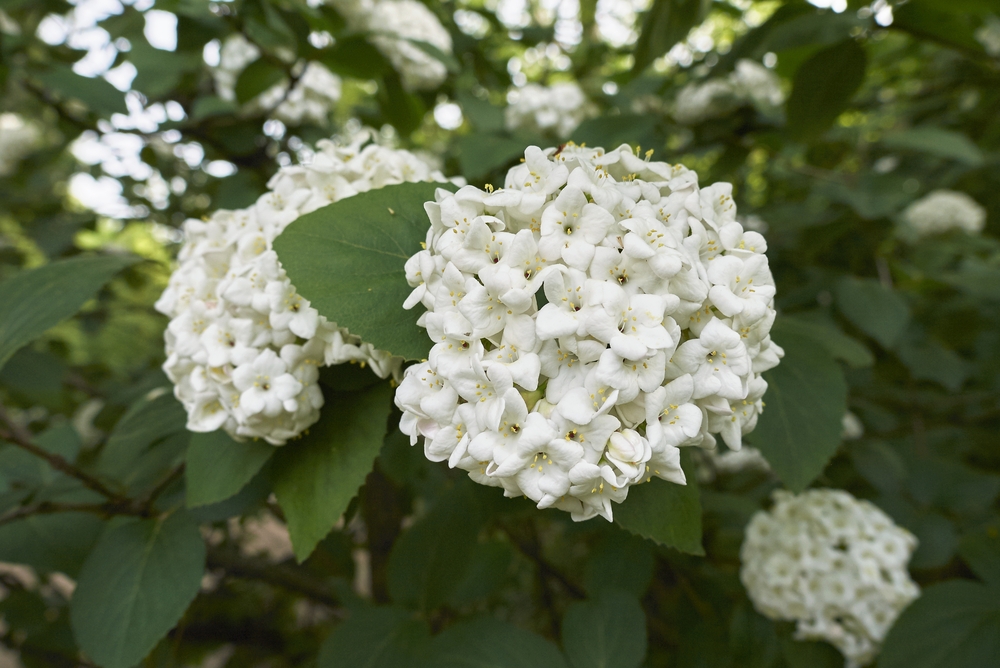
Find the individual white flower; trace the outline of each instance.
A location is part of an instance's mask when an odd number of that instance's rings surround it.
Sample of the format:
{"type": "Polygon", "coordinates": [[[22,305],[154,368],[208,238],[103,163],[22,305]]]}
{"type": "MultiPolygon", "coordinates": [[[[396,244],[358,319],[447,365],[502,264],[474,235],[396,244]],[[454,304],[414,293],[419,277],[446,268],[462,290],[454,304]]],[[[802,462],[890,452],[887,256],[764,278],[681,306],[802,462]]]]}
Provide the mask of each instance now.
{"type": "Polygon", "coordinates": [[[954,229],[962,230],[968,233],[978,233],[983,229],[986,219],[986,210],[965,193],[948,190],[935,190],[909,206],[902,214],[903,222],[907,229],[918,237],[922,237],[941,233],[954,229]]]}
{"type": "Polygon", "coordinates": [[[415,443],[422,438],[427,458],[466,470],[475,482],[502,487],[508,496],[527,496],[541,508],[559,508],[578,520],[613,516],[613,504],[625,501],[630,486],[658,478],[685,485],[679,447],[714,447],[717,433],[735,449],[756,423],[766,385],[756,368],[773,368],[783,353],[767,336],[774,321],[774,288],[767,266],[764,238],[735,222],[735,208],[728,183],[699,189],[695,174],[684,168],[642,159],[626,144],[611,152],[568,144],[557,149],[527,148],[524,162],[508,171],[505,188],[490,194],[469,186],[453,193],[441,189],[425,207],[431,222],[424,248],[406,264],[406,277],[414,289],[405,306],[424,305],[429,311],[420,318],[433,344],[427,362],[408,368],[395,397],[402,414],[401,429],[415,443]]]}
{"type": "Polygon", "coordinates": [[[540,132],[550,132],[558,138],[568,138],[581,122],[593,114],[594,108],[577,82],[558,82],[548,87],[532,83],[511,91],[508,97],[512,103],[505,109],[505,121],[507,129],[511,131],[522,129],[540,132]]]}
{"type": "MultiPolygon", "coordinates": [[[[252,206],[240,211],[218,211],[207,221],[188,220],[184,226],[186,240],[168,286],[155,307],[171,318],[165,334],[167,357],[164,370],[175,385],[175,394],[188,411],[188,428],[194,431],[213,431],[221,427],[236,438],[262,438],[277,446],[300,434],[318,419],[324,398],[318,384],[320,366],[350,362],[369,366],[377,376],[400,378],[402,359],[378,350],[322,316],[295,290],[272,248],[272,242],[288,224],[301,215],[348,196],[387,184],[445,179],[408,152],[369,143],[369,133],[363,132],[348,146],[322,141],[310,165],[285,167],[268,183],[271,189],[252,206]]],[[[409,405],[409,414],[416,415],[411,433],[425,433],[416,427],[421,421],[450,420],[459,402],[455,390],[449,386],[439,398],[424,388],[425,399],[409,405]]],[[[403,381],[407,389],[416,381],[403,381]]]]}
{"type": "Polygon", "coordinates": [[[797,639],[829,641],[844,654],[847,668],[869,664],[878,653],[881,643],[900,612],[920,594],[906,569],[917,542],[913,534],[898,526],[880,509],[841,490],[819,489],[796,495],[786,491],[774,492],[775,505],[769,512],[758,512],[749,522],[741,552],[741,578],[756,609],[769,618],[795,621],[797,639]]]}
{"type": "Polygon", "coordinates": [[[16,114],[7,112],[0,114],[0,176],[10,175],[16,168],[19,162],[40,145],[42,137],[39,127],[16,114]]]}

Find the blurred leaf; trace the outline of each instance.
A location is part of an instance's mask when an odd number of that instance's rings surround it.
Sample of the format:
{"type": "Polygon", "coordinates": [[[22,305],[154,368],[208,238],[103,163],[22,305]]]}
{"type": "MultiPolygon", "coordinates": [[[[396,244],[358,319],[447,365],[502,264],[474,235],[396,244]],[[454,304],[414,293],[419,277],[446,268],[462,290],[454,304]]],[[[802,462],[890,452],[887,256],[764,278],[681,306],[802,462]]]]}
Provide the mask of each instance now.
{"type": "Polygon", "coordinates": [[[845,110],[864,79],[867,58],[864,49],[851,39],[821,50],[803,63],[795,73],[792,91],[786,104],[787,129],[790,136],[797,141],[807,141],[821,134],[832,125],[841,112],[845,110]]]}
{"type": "Polygon", "coordinates": [[[431,57],[444,65],[449,73],[455,74],[459,72],[461,67],[454,55],[443,51],[434,45],[426,41],[415,39],[405,39],[410,43],[431,57]]]}
{"type": "Polygon", "coordinates": [[[523,157],[525,149],[528,145],[520,135],[510,136],[498,134],[481,134],[477,133],[461,136],[458,141],[459,162],[461,167],[462,174],[472,181],[479,178],[484,178],[496,171],[509,166],[519,158],[523,157]]]}
{"type": "Polygon", "coordinates": [[[47,88],[56,92],[63,100],[77,99],[97,114],[109,117],[112,113],[128,114],[128,110],[124,100],[124,94],[107,81],[100,77],[88,78],[77,74],[67,67],[58,66],[35,76],[47,88]]]}
{"type": "Polygon", "coordinates": [[[625,114],[617,116],[605,116],[586,120],[571,134],[575,143],[603,147],[610,151],[624,143],[634,147],[638,146],[647,149],[658,149],[663,146],[665,139],[657,129],[657,118],[648,114],[625,114]]]}
{"type": "Polygon", "coordinates": [[[28,565],[40,573],[58,571],[75,578],[105,524],[97,515],[79,512],[68,512],[31,516],[0,526],[0,561],[28,565]]]}
{"type": "Polygon", "coordinates": [[[654,0],[644,18],[634,52],[634,64],[631,73],[633,77],[638,75],[657,58],[668,52],[675,44],[684,39],[692,28],[705,18],[711,3],[705,0],[654,0]]]}
{"type": "Polygon", "coordinates": [[[456,581],[450,592],[447,603],[457,607],[462,607],[476,602],[493,594],[508,580],[510,568],[515,556],[514,550],[509,543],[494,540],[475,544],[469,557],[467,566],[462,574],[455,573],[456,581]]]}
{"type": "Polygon", "coordinates": [[[237,100],[240,104],[245,104],[284,79],[286,75],[285,69],[264,58],[260,58],[249,65],[240,73],[235,85],[235,92],[237,100]]]}
{"type": "Polygon", "coordinates": [[[154,646],[179,620],[199,590],[205,563],[205,546],[198,527],[186,513],[182,511],[163,518],[129,522],[105,534],[99,541],[83,566],[71,603],[71,620],[75,636],[82,650],[103,668],[131,668],[144,658],[154,646]]]}
{"type": "Polygon", "coordinates": [[[960,539],[958,550],[960,556],[977,576],[988,583],[995,585],[1000,584],[1000,523],[994,521],[964,535],[960,539]]]}
{"type": "Polygon", "coordinates": [[[967,363],[955,352],[932,339],[926,337],[901,341],[894,351],[907,368],[914,379],[935,381],[952,392],[958,392],[971,371],[967,363]]]}
{"type": "Polygon", "coordinates": [[[299,562],[304,561],[342,515],[370,470],[382,445],[391,404],[391,389],[388,384],[381,384],[362,392],[346,393],[325,393],[326,403],[319,422],[311,427],[302,439],[285,445],[273,458],[274,490],[287,522],[296,557],[299,562]]]}
{"type": "Polygon", "coordinates": [[[235,115],[239,109],[239,105],[231,101],[215,96],[202,96],[197,98],[192,109],[191,116],[192,121],[199,122],[211,117],[235,115]]]}
{"type": "Polygon", "coordinates": [[[430,639],[426,624],[414,618],[412,613],[394,608],[365,606],[353,609],[349,618],[338,625],[321,646],[316,664],[318,668],[355,668],[363,666],[367,668],[433,668],[424,658],[430,639]]]}
{"type": "Polygon", "coordinates": [[[846,411],[847,388],[842,371],[827,351],[808,338],[786,333],[777,343],[785,349],[785,356],[777,367],[762,374],[769,385],[764,398],[765,406],[755,430],[746,436],[761,452],[787,487],[796,492],[805,489],[822,471],[841,443],[842,417],[846,411]]]}
{"type": "Polygon", "coordinates": [[[850,457],[858,473],[877,489],[885,494],[895,494],[900,491],[908,473],[903,459],[897,451],[887,444],[881,441],[866,440],[850,444],[848,451],[850,457]]]}
{"type": "Polygon", "coordinates": [[[654,569],[654,557],[649,543],[639,538],[620,531],[614,531],[607,534],[605,539],[591,551],[584,570],[584,582],[586,590],[593,595],[606,588],[618,589],[640,597],[646,592],[653,577],[654,569]]]}
{"type": "Polygon", "coordinates": [[[620,591],[604,590],[592,601],[575,603],[569,606],[562,622],[562,643],[570,663],[575,668],[638,668],[645,658],[647,641],[646,632],[646,616],[636,597],[620,591]]]}
{"type": "Polygon", "coordinates": [[[319,52],[318,60],[333,72],[343,76],[361,79],[371,79],[378,78],[391,67],[380,51],[373,45],[368,42],[364,35],[350,35],[338,38],[336,43],[330,47],[319,52]]]}
{"type": "Polygon", "coordinates": [[[810,642],[797,640],[787,637],[782,639],[782,649],[784,658],[789,668],[842,668],[844,664],[844,657],[831,645],[825,642],[810,642]]]}
{"type": "Polygon", "coordinates": [[[910,310],[906,301],[896,292],[884,286],[877,279],[844,277],[835,285],[835,294],[838,308],[858,329],[874,338],[885,348],[890,349],[903,334],[910,319],[910,310]]]}
{"type": "Polygon", "coordinates": [[[955,3],[939,8],[934,7],[932,2],[926,0],[922,2],[914,2],[902,4],[898,7],[894,7],[892,28],[907,32],[919,38],[935,41],[946,46],[974,52],[983,53],[982,47],[976,39],[971,19],[972,15],[964,11],[955,11],[955,3]]]}
{"type": "Polygon", "coordinates": [[[818,321],[807,320],[794,316],[783,316],[775,321],[772,333],[778,340],[786,333],[796,336],[805,337],[812,339],[821,346],[833,357],[846,363],[853,368],[863,368],[872,366],[875,361],[874,355],[863,343],[841,332],[832,323],[824,324],[818,321]]]}
{"type": "Polygon", "coordinates": [[[464,116],[479,133],[503,132],[505,123],[504,107],[493,105],[487,100],[481,99],[466,91],[459,91],[456,100],[461,108],[464,116]]]}
{"type": "Polygon", "coordinates": [[[906,608],[889,631],[879,658],[879,668],[977,668],[1000,665],[1000,589],[993,589],[970,581],[952,580],[927,587],[915,602],[906,608]]]}
{"type": "Polygon", "coordinates": [[[420,250],[430,224],[424,211],[424,202],[433,202],[436,188],[455,189],[447,184],[421,183],[403,183],[358,194],[299,217],[275,240],[274,247],[296,289],[326,318],[343,326],[377,348],[413,360],[425,359],[431,344],[424,330],[415,324],[422,308],[403,310],[402,305],[412,290],[406,282],[404,266],[409,257],[420,250]]]}
{"type": "Polygon", "coordinates": [[[902,131],[884,136],[881,141],[886,146],[891,148],[916,151],[943,158],[953,159],[973,167],[981,165],[985,159],[982,150],[965,135],[958,132],[937,127],[925,126],[902,131]]]}
{"type": "Polygon", "coordinates": [[[624,529],[655,542],[690,554],[703,555],[701,509],[694,465],[687,450],[681,450],[681,461],[688,482],[685,486],[655,478],[648,482],[630,488],[627,499],[614,507],[614,519],[624,529]]]}
{"type": "Polygon", "coordinates": [[[568,668],[566,661],[555,645],[539,636],[492,617],[482,617],[471,621],[461,622],[449,628],[432,640],[430,665],[439,668],[568,668]]]}
{"type": "Polygon", "coordinates": [[[73,315],[109,280],[122,269],[135,263],[139,258],[132,256],[96,256],[61,260],[33,269],[23,270],[0,284],[0,292],[4,297],[0,302],[0,368],[20,348],[63,320],[73,315]]]}
{"type": "Polygon", "coordinates": [[[151,99],[167,99],[186,73],[198,71],[204,66],[201,52],[185,53],[180,51],[170,52],[152,47],[143,39],[133,39],[127,59],[136,67],[137,73],[132,83],[132,88],[141,92],[151,99]]]}
{"type": "Polygon", "coordinates": [[[265,442],[251,441],[240,443],[235,441],[222,429],[213,432],[193,434],[187,450],[185,471],[186,485],[186,503],[188,507],[202,506],[219,502],[234,496],[255,476],[274,453],[277,448],[265,442]]]}
{"type": "Polygon", "coordinates": [[[832,11],[814,11],[807,12],[775,25],[769,32],[758,48],[753,52],[756,60],[769,51],[779,54],[784,51],[805,47],[818,48],[842,42],[850,37],[854,29],[867,27],[872,21],[858,18],[854,12],[837,13],[832,11]]]}

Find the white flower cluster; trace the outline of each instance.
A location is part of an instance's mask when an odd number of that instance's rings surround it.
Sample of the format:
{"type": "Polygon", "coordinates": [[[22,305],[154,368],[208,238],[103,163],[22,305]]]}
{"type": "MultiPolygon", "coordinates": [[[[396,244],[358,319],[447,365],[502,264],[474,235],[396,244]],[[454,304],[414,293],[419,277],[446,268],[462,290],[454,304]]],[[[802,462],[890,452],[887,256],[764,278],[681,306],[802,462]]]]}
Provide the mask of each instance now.
{"type": "Polygon", "coordinates": [[[451,54],[453,48],[451,36],[434,13],[424,4],[418,0],[331,0],[331,4],[339,10],[352,30],[371,32],[370,40],[389,60],[400,76],[404,87],[409,91],[436,89],[447,77],[446,65],[419,46],[414,42],[424,42],[447,54],[451,54]]]}
{"type": "Polygon", "coordinates": [[[15,171],[19,162],[28,154],[38,147],[41,142],[41,133],[38,127],[17,114],[8,112],[0,114],[0,176],[6,176],[15,171]]]}
{"type": "Polygon", "coordinates": [[[918,237],[922,237],[942,233],[954,229],[958,229],[970,233],[978,233],[983,229],[986,219],[986,210],[965,193],[948,190],[935,190],[909,206],[903,213],[903,221],[908,230],[918,237]]]}
{"type": "Polygon", "coordinates": [[[995,15],[988,15],[981,26],[975,31],[975,37],[980,43],[989,55],[996,58],[1000,58],[1000,18],[995,15]]]}
{"type": "MultiPolygon", "coordinates": [[[[336,105],[341,93],[341,80],[322,64],[313,61],[296,63],[298,78],[293,88],[288,91],[288,81],[279,82],[259,95],[249,103],[249,110],[273,110],[273,117],[296,126],[306,121],[321,125],[327,122],[331,106],[336,105]]],[[[218,95],[228,101],[236,101],[235,86],[239,76],[246,67],[260,57],[260,50],[240,34],[234,34],[228,38],[221,48],[219,65],[212,70],[218,95]]]]}
{"type": "Polygon", "coordinates": [[[179,265],[155,308],[172,318],[165,333],[167,360],[163,366],[188,414],[188,428],[199,433],[224,428],[231,436],[259,438],[280,446],[317,421],[324,400],[318,384],[319,366],[351,362],[369,365],[379,377],[399,376],[402,360],[376,349],[320,315],[294,290],[272,247],[273,240],[297,217],[357,193],[403,182],[446,180],[413,154],[367,142],[370,134],[363,132],[348,146],[338,146],[330,141],[321,141],[311,165],[283,167],[268,183],[270,190],[248,209],[217,212],[206,221],[188,220],[183,228],[187,239],[179,255],[179,265]]]}
{"type": "Polygon", "coordinates": [[[848,668],[867,664],[874,658],[885,635],[901,611],[920,594],[917,586],[910,577],[906,566],[917,543],[913,534],[898,526],[879,508],[840,490],[821,489],[795,495],[786,491],[775,491],[775,506],[768,512],[758,512],[749,523],[741,552],[741,578],[757,610],[769,618],[797,621],[796,638],[829,641],[844,654],[848,668]]]}
{"type": "Polygon", "coordinates": [[[729,183],[700,189],[694,171],[638,157],[627,144],[608,152],[568,144],[561,149],[528,147],[522,164],[508,171],[505,188],[492,193],[466,186],[455,193],[438,190],[437,201],[425,205],[431,221],[425,249],[409,259],[406,274],[414,290],[404,306],[424,305],[428,310],[420,320],[434,344],[426,362],[409,367],[395,397],[404,413],[400,427],[415,442],[423,436],[426,457],[464,469],[479,483],[503,487],[507,496],[528,496],[541,508],[555,507],[571,512],[575,520],[612,516],[611,503],[625,500],[629,486],[657,476],[684,485],[678,446],[712,446],[718,433],[735,450],[756,421],[767,385],[759,373],[776,365],[784,352],[769,339],[775,290],[761,235],[744,231],[737,221],[729,183]]]}
{"type": "Polygon", "coordinates": [[[703,82],[691,82],[680,91],[674,104],[673,115],[678,124],[691,125],[707,119],[721,117],[748,103],[753,105],[764,112],[774,112],[784,101],[784,94],[781,88],[780,79],[770,70],[756,62],[748,59],[740,59],[733,72],[726,79],[713,79],[703,82]]]}
{"type": "Polygon", "coordinates": [[[574,82],[560,82],[547,87],[537,84],[528,84],[512,92],[513,103],[506,108],[506,126],[508,130],[527,129],[543,132],[551,132],[560,138],[566,138],[593,112],[593,108],[580,86],[574,82]]]}

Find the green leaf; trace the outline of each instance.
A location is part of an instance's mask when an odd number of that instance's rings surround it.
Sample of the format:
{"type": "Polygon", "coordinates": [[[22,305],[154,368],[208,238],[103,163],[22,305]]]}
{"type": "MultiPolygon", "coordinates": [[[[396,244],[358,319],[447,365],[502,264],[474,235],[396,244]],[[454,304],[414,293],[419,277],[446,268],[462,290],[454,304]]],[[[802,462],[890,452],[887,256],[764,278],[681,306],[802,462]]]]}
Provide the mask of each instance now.
{"type": "Polygon", "coordinates": [[[456,624],[435,638],[432,643],[430,665],[436,668],[567,668],[566,660],[554,644],[539,636],[494,618],[484,617],[475,620],[456,624]]]}
{"type": "Polygon", "coordinates": [[[198,527],[185,512],[177,512],[165,518],[129,522],[109,532],[102,537],[84,564],[72,599],[70,613],[74,635],[81,649],[102,668],[132,668],[146,656],[155,645],[179,620],[198,592],[204,569],[206,552],[198,527]]]}
{"type": "Polygon", "coordinates": [[[921,2],[903,3],[893,11],[893,29],[907,32],[921,39],[934,41],[949,47],[980,54],[984,53],[983,46],[975,39],[975,30],[972,23],[973,15],[965,11],[955,11],[957,3],[950,3],[944,8],[933,7],[931,2],[925,1],[921,2]]]}
{"type": "Polygon", "coordinates": [[[69,512],[46,515],[35,515],[0,526],[0,561],[25,564],[41,572],[60,571],[74,578],[98,538],[104,523],[96,515],[79,512],[69,512]]]}
{"type": "Polygon", "coordinates": [[[837,449],[841,441],[842,419],[846,411],[847,386],[841,369],[828,353],[808,338],[786,333],[777,343],[785,349],[785,356],[777,367],[762,374],[769,385],[764,397],[765,407],[754,431],[746,436],[762,453],[781,480],[793,491],[801,491],[820,474],[837,449]]]}
{"type": "Polygon", "coordinates": [[[655,478],[648,482],[630,488],[628,496],[624,502],[613,508],[615,521],[624,529],[660,544],[691,554],[703,555],[701,509],[694,466],[687,451],[681,451],[681,462],[687,478],[687,485],[680,485],[655,478]]]}
{"type": "Polygon", "coordinates": [[[969,365],[954,351],[928,337],[922,337],[911,340],[905,340],[898,345],[895,351],[897,356],[907,368],[914,379],[935,381],[952,392],[958,392],[971,371],[969,365]]]}
{"type": "Polygon", "coordinates": [[[645,658],[647,641],[645,613],[636,597],[620,591],[605,590],[593,601],[573,603],[567,610],[562,623],[562,643],[572,668],[638,668],[645,658]]]}
{"type": "Polygon", "coordinates": [[[185,410],[172,393],[162,389],[135,402],[115,426],[101,452],[99,467],[105,474],[116,478],[127,477],[150,447],[174,434],[185,432],[187,417],[185,410]]]}
{"type": "Polygon", "coordinates": [[[113,113],[127,114],[128,110],[124,98],[124,94],[103,78],[98,77],[92,78],[84,77],[77,74],[67,67],[58,66],[36,76],[44,87],[54,91],[64,100],[78,100],[99,115],[109,116],[113,113]]]}
{"type": "Polygon", "coordinates": [[[654,556],[649,542],[640,538],[618,530],[608,532],[604,540],[592,550],[584,571],[584,584],[587,591],[591,595],[599,593],[602,589],[613,588],[630,593],[640,598],[648,589],[654,573],[654,556]]]}
{"type": "Polygon", "coordinates": [[[321,647],[316,665],[320,668],[414,668],[427,665],[423,657],[427,650],[430,638],[425,624],[413,618],[413,614],[396,608],[382,607],[361,607],[353,609],[349,618],[337,626],[321,647]]]}
{"type": "Polygon", "coordinates": [[[863,368],[872,366],[875,361],[874,356],[868,348],[858,340],[843,333],[831,323],[826,324],[793,316],[784,316],[775,322],[772,334],[781,339],[786,333],[796,336],[809,338],[825,349],[833,357],[846,363],[853,368],[863,368]]]}
{"type": "Polygon", "coordinates": [[[811,642],[796,640],[785,636],[782,640],[782,652],[789,668],[842,668],[844,664],[844,657],[831,645],[825,642],[811,642]]]}
{"type": "Polygon", "coordinates": [[[654,0],[644,19],[634,53],[634,64],[631,74],[636,76],[655,60],[669,51],[675,44],[684,39],[693,27],[701,22],[706,16],[711,3],[706,0],[654,0]]]}
{"type": "Polygon", "coordinates": [[[914,603],[905,609],[890,630],[879,658],[879,668],[975,668],[1000,665],[1000,590],[964,580],[953,580],[929,586],[914,603]]]}
{"type": "Polygon", "coordinates": [[[245,104],[284,79],[286,75],[285,69],[270,61],[262,58],[253,62],[240,73],[235,85],[235,93],[239,104],[245,104]]]}
{"type": "Polygon", "coordinates": [[[319,52],[318,57],[320,62],[333,72],[343,76],[361,79],[371,79],[378,78],[391,67],[381,52],[373,45],[368,42],[364,35],[350,35],[338,39],[336,43],[329,48],[319,52]]]}
{"type": "Polygon", "coordinates": [[[1000,585],[1000,523],[996,521],[963,535],[958,546],[959,555],[976,575],[988,583],[995,585],[1000,585]]]}
{"type": "Polygon", "coordinates": [[[186,504],[189,508],[216,503],[236,495],[255,476],[274,453],[276,448],[264,442],[251,441],[243,443],[235,442],[224,430],[193,435],[187,449],[185,470],[186,484],[186,504]]]}
{"type": "Polygon", "coordinates": [[[274,246],[285,269],[299,293],[323,315],[380,349],[414,360],[425,359],[431,345],[426,332],[415,324],[421,309],[403,310],[402,305],[411,291],[405,277],[404,265],[410,256],[421,250],[429,224],[424,208],[424,202],[433,201],[436,188],[455,189],[447,184],[425,183],[402,183],[354,195],[298,218],[275,241],[274,246]]]}
{"type": "Polygon", "coordinates": [[[867,61],[864,49],[854,41],[850,39],[821,50],[803,63],[795,73],[792,90],[786,105],[787,126],[788,134],[797,141],[806,141],[823,133],[847,107],[851,99],[863,82],[867,61]]]}
{"type": "Polygon", "coordinates": [[[320,421],[311,427],[304,439],[285,445],[273,456],[274,476],[274,490],[287,522],[296,557],[300,563],[304,561],[330,530],[343,513],[370,471],[382,445],[391,404],[392,390],[386,382],[362,392],[326,394],[326,402],[320,421]]]}
{"type": "Polygon", "coordinates": [[[23,270],[0,284],[0,294],[4,295],[0,303],[0,368],[20,348],[63,320],[75,314],[108,280],[122,269],[136,262],[138,258],[131,256],[94,256],[57,261],[31,270],[23,270]]]}
{"type": "MultiPolygon", "coordinates": [[[[461,66],[453,54],[443,51],[434,45],[426,41],[414,39],[407,39],[406,41],[412,44],[419,49],[436,60],[444,64],[449,73],[454,74],[460,72],[461,66]]],[[[397,40],[398,36],[393,35],[397,40]]]]}
{"type": "Polygon", "coordinates": [[[916,151],[939,157],[955,160],[971,166],[980,166],[986,158],[980,148],[962,133],[937,127],[925,126],[890,134],[882,138],[881,143],[890,148],[916,151]]]}
{"type": "Polygon", "coordinates": [[[475,133],[462,136],[458,141],[459,162],[462,174],[471,181],[486,178],[494,172],[509,166],[523,156],[526,148],[532,142],[518,135],[512,137],[504,134],[487,134],[475,133]]]}
{"type": "Polygon", "coordinates": [[[885,348],[889,348],[899,340],[905,330],[910,319],[910,310],[906,301],[890,288],[885,287],[877,279],[862,279],[851,277],[844,277],[835,285],[835,294],[838,308],[859,330],[871,336],[885,348]]]}

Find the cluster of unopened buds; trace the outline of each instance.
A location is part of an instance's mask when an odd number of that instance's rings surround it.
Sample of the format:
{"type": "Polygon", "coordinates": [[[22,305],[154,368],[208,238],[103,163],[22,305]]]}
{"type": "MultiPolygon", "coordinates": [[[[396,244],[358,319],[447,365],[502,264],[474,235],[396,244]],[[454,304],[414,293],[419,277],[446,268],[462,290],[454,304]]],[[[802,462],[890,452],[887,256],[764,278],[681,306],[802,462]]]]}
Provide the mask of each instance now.
{"type": "Polygon", "coordinates": [[[175,394],[187,410],[189,430],[203,433],[222,428],[236,438],[259,438],[280,446],[316,422],[324,399],[318,384],[320,366],[350,362],[367,365],[381,378],[400,375],[402,359],[376,349],[325,318],[296,292],[271,246],[275,238],[297,217],[359,192],[408,181],[444,181],[444,177],[412,153],[369,142],[370,133],[364,130],[346,147],[322,140],[310,165],[283,167],[268,184],[270,189],[252,207],[236,211],[219,210],[207,220],[189,220],[184,225],[185,243],[179,255],[179,264],[156,308],[171,318],[165,335],[167,358],[163,368],[175,386],[175,394]]]}
{"type": "Polygon", "coordinates": [[[503,190],[466,186],[453,193],[441,188],[426,208],[431,222],[424,249],[409,259],[405,269],[413,291],[405,307],[425,306],[420,321],[433,342],[427,361],[408,367],[395,399],[403,414],[401,428],[415,444],[422,437],[427,458],[464,469],[478,483],[503,487],[507,496],[527,496],[541,508],[561,508],[580,521],[599,515],[612,520],[612,502],[624,502],[630,486],[657,477],[683,485],[679,446],[714,447],[717,434],[733,449],[741,448],[741,437],[755,426],[767,385],[760,373],[777,365],[783,353],[770,339],[775,291],[762,236],[739,225],[729,183],[699,188],[696,174],[682,166],[652,161],[626,145],[610,151],[568,144],[557,149],[527,148],[523,163],[508,172],[503,190]]]}

